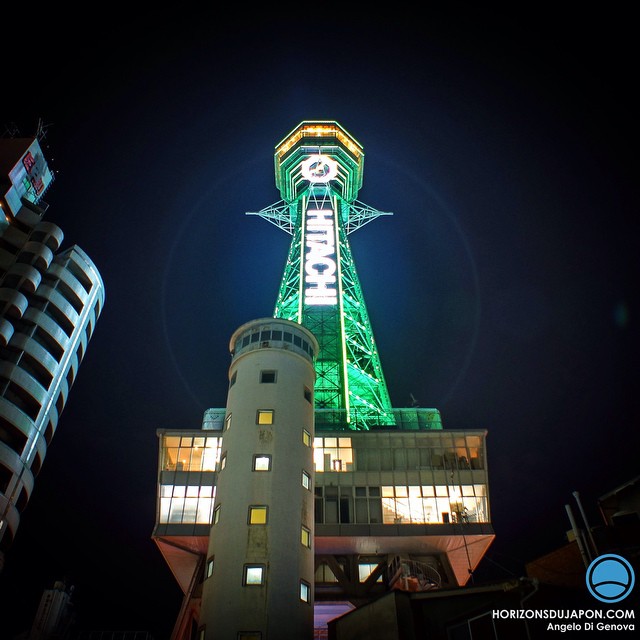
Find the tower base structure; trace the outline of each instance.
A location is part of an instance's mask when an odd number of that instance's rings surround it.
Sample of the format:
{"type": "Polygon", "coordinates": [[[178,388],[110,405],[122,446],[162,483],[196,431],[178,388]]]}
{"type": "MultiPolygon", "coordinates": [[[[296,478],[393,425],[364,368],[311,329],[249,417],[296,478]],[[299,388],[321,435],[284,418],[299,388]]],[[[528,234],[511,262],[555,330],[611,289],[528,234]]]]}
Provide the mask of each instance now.
{"type": "MultiPolygon", "coordinates": [[[[423,408],[394,409],[397,428],[365,431],[342,430],[314,431],[311,479],[314,502],[313,543],[314,571],[312,589],[315,637],[322,637],[331,618],[367,604],[392,591],[409,592],[445,591],[471,584],[473,573],[495,538],[490,518],[485,430],[443,430],[438,410],[423,408]]],[[[159,430],[158,512],[152,536],[184,595],[171,640],[188,640],[201,625],[202,594],[210,569],[208,550],[212,523],[217,481],[224,453],[223,438],[229,414],[226,408],[206,410],[200,430],[159,430]]],[[[214,638],[214,619],[206,625],[206,638],[214,638]]],[[[315,425],[322,424],[322,411],[315,410],[315,425]]],[[[266,343],[257,349],[270,349],[266,343]]]]}

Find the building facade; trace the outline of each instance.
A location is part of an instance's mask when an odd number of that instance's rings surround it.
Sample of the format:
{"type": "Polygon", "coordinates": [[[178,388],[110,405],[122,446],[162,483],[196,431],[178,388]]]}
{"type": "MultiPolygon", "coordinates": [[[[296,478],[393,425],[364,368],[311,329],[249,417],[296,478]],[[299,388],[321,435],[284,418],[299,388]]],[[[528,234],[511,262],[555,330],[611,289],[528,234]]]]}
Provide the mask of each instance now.
{"type": "Polygon", "coordinates": [[[0,205],[2,213],[0,217],[0,569],[6,552],[11,546],[20,522],[20,515],[27,505],[68,397],[104,303],[104,286],[98,270],[87,254],[76,244],[62,251],[63,232],[58,226],[43,219],[48,205],[41,199],[54,178],[44,159],[37,139],[27,138],[0,139],[0,205]]]}
{"type": "Polygon", "coordinates": [[[185,595],[172,637],[176,640],[305,638],[322,637],[330,618],[362,606],[392,591],[423,592],[466,585],[494,538],[490,513],[485,430],[444,430],[438,409],[392,406],[347,236],[384,213],[355,200],[362,182],[364,155],[361,145],[335,121],[301,122],[275,149],[276,184],[283,199],[256,214],[293,236],[272,319],[261,319],[242,326],[231,338],[232,361],[227,407],[206,410],[201,430],[159,430],[158,517],[152,536],[185,595]],[[265,519],[258,535],[243,500],[232,525],[220,526],[227,501],[219,493],[233,470],[233,486],[238,495],[253,494],[259,507],[266,476],[248,465],[249,455],[271,455],[275,470],[276,456],[259,437],[262,430],[284,438],[288,446],[277,457],[288,466],[288,483],[278,487],[289,499],[281,518],[291,526],[290,541],[269,546],[262,564],[261,585],[247,584],[246,561],[219,566],[219,557],[241,545],[245,552],[260,535],[281,541],[277,520],[265,519]],[[303,349],[304,337],[277,327],[279,321],[308,330],[306,355],[315,372],[313,385],[306,379],[304,400],[284,375],[292,351],[303,349]],[[316,622],[277,633],[251,616],[259,601],[271,611],[309,607],[316,622]],[[294,566],[312,550],[313,579],[299,567],[287,586],[271,581],[270,562],[287,553],[294,566]],[[271,427],[260,426],[255,411],[273,411],[290,403],[312,413],[312,424],[302,416],[277,418],[271,427]],[[241,392],[234,360],[248,348],[257,362],[251,384],[241,392]],[[297,495],[302,489],[313,497],[313,522],[301,515],[297,495]],[[244,619],[234,607],[244,601],[247,620],[256,620],[251,627],[230,626],[227,618],[244,619]],[[237,406],[246,406],[249,413],[232,441],[237,406]],[[236,595],[224,605],[217,585],[222,578],[236,595]],[[232,463],[236,449],[247,458],[244,463],[232,463]],[[270,372],[270,383],[259,382],[264,371],[270,372]],[[268,388],[271,405],[261,404],[268,388]]]}

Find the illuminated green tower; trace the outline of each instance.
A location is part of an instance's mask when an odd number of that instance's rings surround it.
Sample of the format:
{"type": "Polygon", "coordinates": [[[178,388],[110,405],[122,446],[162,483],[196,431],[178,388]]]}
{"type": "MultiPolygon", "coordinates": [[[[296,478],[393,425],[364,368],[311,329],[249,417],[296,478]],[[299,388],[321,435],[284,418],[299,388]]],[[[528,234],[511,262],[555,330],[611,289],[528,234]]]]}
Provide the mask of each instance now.
{"type": "Polygon", "coordinates": [[[276,146],[275,157],[276,184],[282,196],[282,200],[250,215],[258,215],[290,234],[292,239],[273,317],[296,321],[312,331],[320,345],[316,360],[317,378],[315,388],[316,428],[366,430],[376,427],[392,427],[396,424],[379,356],[347,236],[379,216],[392,214],[374,209],[356,200],[363,178],[364,153],[361,145],[335,121],[304,121],[276,146]]]}

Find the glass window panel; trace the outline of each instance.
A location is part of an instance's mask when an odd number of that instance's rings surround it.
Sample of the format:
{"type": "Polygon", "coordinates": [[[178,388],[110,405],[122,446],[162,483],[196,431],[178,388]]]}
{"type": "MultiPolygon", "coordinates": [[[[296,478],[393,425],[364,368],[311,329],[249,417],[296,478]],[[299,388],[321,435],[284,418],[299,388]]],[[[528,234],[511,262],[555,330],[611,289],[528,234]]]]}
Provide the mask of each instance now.
{"type": "Polygon", "coordinates": [[[174,485],[173,496],[176,497],[185,497],[186,493],[186,486],[182,485],[176,485],[175,487],[174,485]]]}
{"type": "Polygon", "coordinates": [[[396,518],[396,510],[395,499],[391,498],[382,498],[382,506],[383,524],[393,524],[396,518]]]}
{"type": "Polygon", "coordinates": [[[395,493],[396,497],[407,497],[408,495],[408,490],[407,486],[395,486],[395,493]]]}
{"type": "Polygon", "coordinates": [[[271,456],[264,454],[258,454],[254,456],[254,460],[253,471],[269,471],[271,468],[271,456]]]}
{"type": "Polygon", "coordinates": [[[427,485],[423,485],[422,488],[422,495],[426,497],[430,497],[435,495],[435,490],[433,486],[427,485]]]}
{"type": "Polygon", "coordinates": [[[200,498],[198,502],[197,514],[196,519],[196,523],[203,524],[207,524],[211,522],[211,518],[213,506],[213,499],[209,498],[200,498]]]}
{"type": "Polygon", "coordinates": [[[306,447],[311,445],[311,436],[309,432],[305,429],[303,429],[302,437],[303,443],[306,447]]]}
{"type": "Polygon", "coordinates": [[[164,446],[167,447],[178,447],[180,443],[180,437],[178,436],[166,436],[164,439],[164,446]]]}
{"type": "Polygon", "coordinates": [[[274,416],[274,410],[257,410],[257,416],[256,420],[257,424],[268,425],[273,424],[274,416]]]}
{"type": "Polygon", "coordinates": [[[160,515],[159,519],[160,523],[167,523],[169,520],[170,498],[160,498],[160,515]]]}
{"type": "Polygon", "coordinates": [[[372,523],[382,523],[382,504],[380,498],[369,498],[369,521],[372,523]]]}
{"type": "MultiPolygon", "coordinates": [[[[339,447],[350,448],[352,446],[350,437],[340,437],[338,440],[339,444],[338,445],[339,447]]],[[[336,445],[332,445],[330,446],[334,446],[336,445]]]]}
{"type": "Polygon", "coordinates": [[[184,436],[181,439],[181,446],[184,447],[191,447],[193,438],[184,436]]]}
{"type": "Polygon", "coordinates": [[[439,518],[437,508],[437,503],[435,498],[423,498],[423,506],[425,514],[425,518],[427,522],[439,522],[439,518]]]}
{"type": "Polygon", "coordinates": [[[196,485],[189,485],[188,487],[187,485],[186,496],[189,497],[198,497],[199,493],[199,487],[196,485]]]}
{"type": "Polygon", "coordinates": [[[387,486],[383,486],[382,489],[382,496],[385,497],[393,497],[394,495],[394,491],[393,487],[387,486]]]}
{"type": "Polygon", "coordinates": [[[251,506],[249,509],[249,524],[254,525],[262,524],[266,524],[267,520],[267,506],[251,506]]]}
{"type": "Polygon", "coordinates": [[[266,371],[261,371],[260,378],[261,383],[276,383],[276,371],[272,370],[264,370],[266,371]]]}
{"type": "Polygon", "coordinates": [[[302,525],[301,532],[301,543],[306,547],[310,548],[311,546],[311,534],[310,530],[303,526],[302,525]]]}
{"type": "Polygon", "coordinates": [[[184,506],[183,523],[195,523],[197,518],[198,498],[186,498],[184,506]]]}
{"type": "Polygon", "coordinates": [[[436,492],[436,496],[440,497],[444,497],[447,496],[448,498],[448,487],[445,485],[437,485],[435,488],[436,492]]]}
{"type": "Polygon", "coordinates": [[[325,438],[324,439],[324,445],[326,448],[331,447],[336,448],[337,446],[337,438],[333,437],[327,437],[325,438]]]}
{"type": "Polygon", "coordinates": [[[310,593],[311,593],[309,584],[301,580],[300,585],[300,599],[304,602],[310,602],[310,593]]]}
{"type": "Polygon", "coordinates": [[[367,507],[367,499],[355,499],[355,519],[356,523],[368,523],[369,519],[367,507]]]}
{"type": "MultiPolygon", "coordinates": [[[[358,568],[359,578],[359,582],[364,583],[371,574],[379,566],[375,563],[359,563],[358,568]]],[[[382,577],[381,575],[377,578],[376,582],[382,582],[382,577]]]]}
{"type": "Polygon", "coordinates": [[[172,498],[170,505],[169,522],[181,522],[184,505],[184,499],[178,498],[172,498]]]}
{"type": "Polygon", "coordinates": [[[201,486],[200,489],[200,494],[199,492],[200,497],[211,497],[212,493],[213,487],[209,485],[205,486],[201,486]]]}
{"type": "Polygon", "coordinates": [[[258,585],[263,584],[264,578],[264,566],[247,565],[245,568],[245,585],[258,585]]]}
{"type": "Polygon", "coordinates": [[[176,468],[176,463],[178,459],[178,447],[173,447],[166,450],[166,469],[172,470],[176,468]]]}
{"type": "Polygon", "coordinates": [[[216,466],[217,456],[219,452],[217,449],[205,448],[202,463],[202,471],[214,471],[216,466]]]}
{"type": "Polygon", "coordinates": [[[302,470],[302,484],[305,489],[310,489],[311,481],[310,475],[306,472],[302,470]]]}

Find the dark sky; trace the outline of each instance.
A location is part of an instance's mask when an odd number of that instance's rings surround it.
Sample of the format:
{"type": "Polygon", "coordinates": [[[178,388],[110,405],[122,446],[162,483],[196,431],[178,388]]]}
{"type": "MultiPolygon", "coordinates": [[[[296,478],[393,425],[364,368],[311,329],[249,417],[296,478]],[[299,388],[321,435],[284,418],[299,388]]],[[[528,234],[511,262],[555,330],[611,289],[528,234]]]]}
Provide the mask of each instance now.
{"type": "Polygon", "coordinates": [[[48,194],[48,219],[63,228],[66,246],[77,244],[91,255],[106,282],[106,303],[0,579],[1,617],[10,634],[28,628],[43,589],[64,578],[74,585],[78,620],[83,629],[146,630],[167,639],[182,596],[151,537],[155,516],[158,429],[199,429],[204,409],[226,405],[229,335],[245,321],[272,314],[290,237],[258,217],[244,215],[280,200],[273,174],[273,147],[303,120],[336,120],[365,147],[364,185],[357,199],[394,216],[380,218],[349,237],[394,406],[409,406],[412,393],[423,407],[439,408],[445,428],[487,429],[492,513],[497,539],[477,575],[488,578],[522,575],[523,563],[562,544],[569,526],[564,506],[578,490],[593,525],[599,522],[596,498],[638,474],[638,217],[637,38],[627,9],[559,11],[550,3],[529,4],[530,13],[453,1],[446,13],[426,8],[424,17],[381,15],[343,22],[330,5],[295,17],[223,23],[214,13],[152,13],[142,18],[97,14],[80,26],[54,27],[46,16],[18,30],[1,43],[4,66],[0,127],[15,121],[24,135],[34,134],[39,117],[49,126],[43,145],[57,177],[48,194]]]}

